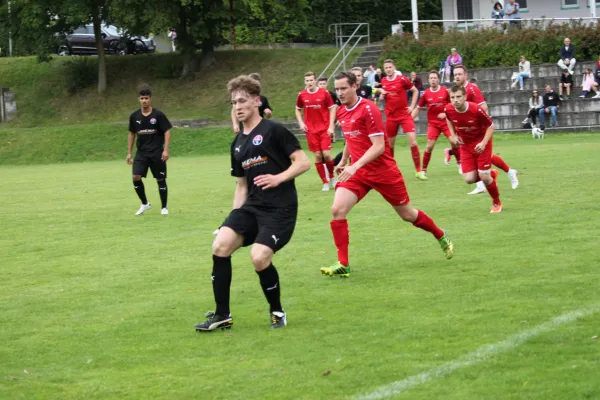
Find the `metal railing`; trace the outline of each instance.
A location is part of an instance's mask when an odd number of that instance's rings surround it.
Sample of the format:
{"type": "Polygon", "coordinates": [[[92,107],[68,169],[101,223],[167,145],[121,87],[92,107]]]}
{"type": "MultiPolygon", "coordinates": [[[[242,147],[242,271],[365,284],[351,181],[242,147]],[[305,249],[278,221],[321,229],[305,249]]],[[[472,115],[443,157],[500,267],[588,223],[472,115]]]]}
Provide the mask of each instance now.
{"type": "MultiPolygon", "coordinates": [[[[501,26],[505,24],[510,25],[511,22],[516,22],[525,27],[529,25],[544,28],[551,23],[555,23],[586,22],[590,24],[596,23],[598,18],[594,17],[559,18],[551,18],[541,17],[538,18],[504,19],[493,19],[489,18],[477,19],[454,19],[432,20],[419,20],[417,24],[444,23],[444,30],[454,29],[458,29],[466,31],[501,26]]],[[[398,34],[404,34],[403,24],[412,24],[414,20],[401,20],[397,22],[400,25],[398,34]]],[[[413,33],[418,39],[418,31],[413,33]]]]}
{"type": "Polygon", "coordinates": [[[341,23],[337,24],[331,24],[329,27],[329,32],[332,33],[332,27],[334,27],[336,46],[341,47],[329,63],[319,75],[319,77],[328,76],[328,83],[342,67],[345,71],[348,68],[346,62],[348,57],[356,47],[363,39],[367,39],[367,46],[370,45],[370,28],[369,23],[341,23]],[[351,34],[344,34],[344,28],[350,26],[355,28],[351,34]],[[341,59],[335,68],[330,71],[330,68],[340,57],[341,59]],[[366,34],[359,34],[358,32],[366,27],[366,34]],[[353,45],[349,45],[353,42],[353,45]]]}

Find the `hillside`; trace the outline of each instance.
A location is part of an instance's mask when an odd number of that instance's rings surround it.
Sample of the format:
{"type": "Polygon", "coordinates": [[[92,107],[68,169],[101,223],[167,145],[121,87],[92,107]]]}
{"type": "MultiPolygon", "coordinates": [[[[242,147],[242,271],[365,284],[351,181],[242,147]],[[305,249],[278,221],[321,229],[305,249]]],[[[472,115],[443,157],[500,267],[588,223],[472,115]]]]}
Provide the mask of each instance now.
{"type": "Polygon", "coordinates": [[[131,111],[136,108],[136,87],[141,83],[149,83],[154,89],[154,105],[166,112],[171,119],[206,118],[216,120],[227,120],[230,110],[225,86],[228,80],[242,73],[259,72],[263,77],[264,94],[269,98],[277,117],[293,117],[296,94],[303,86],[303,73],[310,70],[320,73],[337,51],[335,48],[315,49],[289,49],[226,51],[216,53],[217,63],[211,68],[197,71],[194,79],[182,80],[177,78],[181,63],[180,56],[176,54],[157,54],[140,56],[108,57],[108,74],[109,88],[103,97],[97,95],[94,84],[85,84],[95,79],[95,61],[93,57],[56,58],[49,63],[38,64],[34,58],[0,58],[0,87],[8,87],[16,93],[19,120],[7,125],[11,127],[26,127],[56,125],[66,125],[126,121],[131,111]]]}

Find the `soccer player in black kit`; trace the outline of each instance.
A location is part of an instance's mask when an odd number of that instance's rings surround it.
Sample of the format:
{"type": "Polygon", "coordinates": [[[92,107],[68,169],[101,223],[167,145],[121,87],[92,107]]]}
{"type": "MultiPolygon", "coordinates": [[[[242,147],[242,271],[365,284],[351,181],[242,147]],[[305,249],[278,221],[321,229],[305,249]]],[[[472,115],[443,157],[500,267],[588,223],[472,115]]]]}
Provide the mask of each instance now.
{"type": "Polygon", "coordinates": [[[237,118],[243,123],[243,130],[236,137],[231,147],[231,173],[237,181],[232,210],[221,226],[213,243],[213,260],[212,281],[216,310],[207,314],[207,321],[194,326],[200,332],[231,328],[232,322],[229,306],[232,272],[231,255],[241,247],[251,245],[250,258],[259,278],[260,284],[270,307],[271,328],[279,328],[287,325],[286,315],[280,301],[280,285],[278,273],[272,262],[273,254],[282,249],[291,239],[296,223],[298,203],[294,179],[310,168],[310,162],[295,136],[280,124],[261,118],[258,112],[260,100],[260,82],[245,76],[241,76],[228,82],[228,89],[237,118]]]}
{"type": "Polygon", "coordinates": [[[157,181],[161,200],[161,215],[168,215],[167,202],[168,192],[166,180],[167,176],[167,168],[166,163],[169,158],[169,148],[172,126],[165,114],[159,110],[152,107],[152,90],[148,87],[144,87],[139,90],[139,100],[141,108],[131,114],[129,124],[128,149],[126,162],[133,165],[133,186],[142,203],[135,215],[141,215],[152,207],[145,194],[145,188],[141,177],[146,177],[149,168],[157,181]],[[132,148],[137,135],[137,149],[135,157],[132,162],[132,148]]]}

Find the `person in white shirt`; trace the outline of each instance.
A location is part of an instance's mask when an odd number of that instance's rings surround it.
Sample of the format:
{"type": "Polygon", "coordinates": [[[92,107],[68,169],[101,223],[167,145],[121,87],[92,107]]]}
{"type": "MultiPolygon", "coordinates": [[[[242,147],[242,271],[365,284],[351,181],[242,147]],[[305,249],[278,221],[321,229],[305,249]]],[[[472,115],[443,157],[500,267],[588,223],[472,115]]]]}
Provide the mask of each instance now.
{"type": "Polygon", "coordinates": [[[519,84],[521,90],[523,90],[524,80],[526,78],[531,78],[531,63],[527,60],[525,56],[521,56],[519,64],[519,73],[514,79],[511,87],[515,88],[519,84]]]}

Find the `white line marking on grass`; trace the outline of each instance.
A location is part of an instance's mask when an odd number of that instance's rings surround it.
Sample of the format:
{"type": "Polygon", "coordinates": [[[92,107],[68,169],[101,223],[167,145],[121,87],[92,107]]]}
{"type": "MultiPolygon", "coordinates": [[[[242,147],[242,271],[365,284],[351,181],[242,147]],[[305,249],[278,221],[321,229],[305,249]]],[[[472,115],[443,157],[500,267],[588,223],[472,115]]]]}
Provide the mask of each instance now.
{"type": "Polygon", "coordinates": [[[445,363],[440,366],[425,372],[388,384],[376,388],[373,392],[356,395],[354,399],[360,400],[383,399],[402,393],[417,386],[448,375],[456,370],[474,365],[485,361],[498,354],[512,350],[529,340],[546,332],[551,331],[562,325],[570,323],[576,320],[596,313],[600,311],[600,303],[591,307],[564,314],[555,318],[536,327],[511,336],[504,340],[493,344],[483,346],[474,351],[463,356],[458,359],[445,363]]]}

